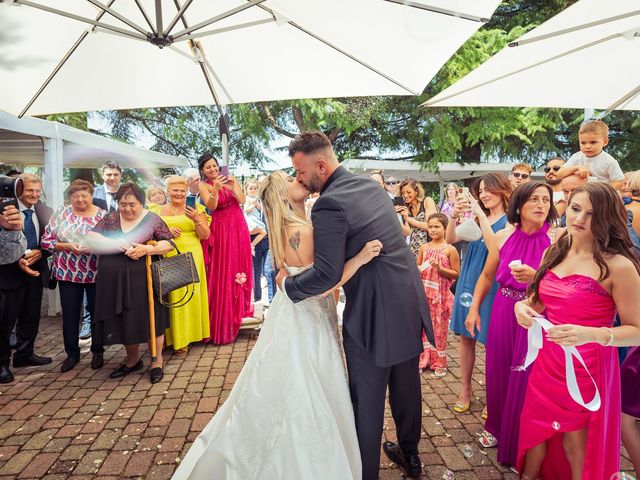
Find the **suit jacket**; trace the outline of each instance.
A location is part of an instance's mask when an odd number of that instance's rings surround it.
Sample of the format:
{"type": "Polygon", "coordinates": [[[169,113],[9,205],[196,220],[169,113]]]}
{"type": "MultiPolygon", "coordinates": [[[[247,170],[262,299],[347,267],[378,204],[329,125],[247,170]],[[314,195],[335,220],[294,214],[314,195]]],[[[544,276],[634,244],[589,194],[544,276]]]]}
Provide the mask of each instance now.
{"type": "Polygon", "coordinates": [[[104,184],[103,185],[99,185],[94,189],[93,200],[93,204],[105,210],[110,211],[116,208],[114,201],[110,207],[108,208],[106,192],[104,184]],[[101,200],[105,203],[96,202],[96,200],[101,200]]]}
{"type": "Polygon", "coordinates": [[[422,350],[421,335],[423,328],[430,342],[434,345],[433,330],[425,293],[415,259],[406,243],[394,209],[385,190],[372,180],[354,175],[340,166],[327,181],[311,212],[314,231],[314,266],[299,275],[287,279],[285,285],[286,293],[293,302],[324,293],[340,281],[345,261],[357,254],[367,242],[377,238],[384,245],[380,255],[364,266],[343,286],[347,300],[342,323],[350,336],[369,356],[376,365],[384,367],[397,364],[418,356],[422,350]]]}

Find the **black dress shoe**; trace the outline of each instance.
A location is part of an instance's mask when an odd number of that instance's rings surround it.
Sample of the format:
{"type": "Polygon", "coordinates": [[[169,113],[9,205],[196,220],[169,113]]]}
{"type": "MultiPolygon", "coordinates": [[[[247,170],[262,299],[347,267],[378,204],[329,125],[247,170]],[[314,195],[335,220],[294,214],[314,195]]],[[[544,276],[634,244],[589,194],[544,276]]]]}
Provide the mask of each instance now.
{"type": "Polygon", "coordinates": [[[151,369],[149,373],[151,382],[153,384],[159,383],[163,378],[164,377],[164,373],[162,367],[156,367],[151,369]]]}
{"type": "Polygon", "coordinates": [[[50,364],[52,361],[51,357],[40,356],[36,354],[32,354],[29,358],[13,358],[13,365],[15,368],[33,366],[40,366],[50,364]]]}
{"type": "Polygon", "coordinates": [[[407,477],[416,478],[420,477],[422,473],[422,467],[420,459],[418,455],[404,455],[399,445],[393,442],[385,442],[383,445],[383,450],[386,456],[400,468],[407,477]]]}
{"type": "Polygon", "coordinates": [[[12,382],[14,379],[14,377],[8,366],[0,366],[0,384],[4,384],[12,382]]]}
{"type": "Polygon", "coordinates": [[[110,374],[110,378],[115,379],[124,377],[130,373],[143,369],[143,363],[141,358],[135,365],[131,367],[127,367],[126,362],[123,363],[116,369],[110,374]]]}
{"type": "Polygon", "coordinates": [[[94,371],[95,370],[102,368],[104,364],[103,355],[104,354],[99,352],[97,353],[93,353],[92,356],[91,367],[94,371]]]}
{"type": "Polygon", "coordinates": [[[64,373],[73,369],[79,361],[79,360],[72,357],[67,357],[62,363],[60,371],[64,373]]]}

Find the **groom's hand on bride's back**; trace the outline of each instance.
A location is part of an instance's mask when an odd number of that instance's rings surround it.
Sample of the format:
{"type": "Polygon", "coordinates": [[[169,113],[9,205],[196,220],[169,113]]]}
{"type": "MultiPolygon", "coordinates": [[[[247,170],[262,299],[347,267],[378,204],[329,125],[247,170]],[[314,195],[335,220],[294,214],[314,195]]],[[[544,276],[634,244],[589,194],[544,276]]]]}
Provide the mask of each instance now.
{"type": "Polygon", "coordinates": [[[380,255],[380,253],[383,247],[382,243],[378,239],[367,242],[361,250],[356,256],[358,259],[360,264],[363,265],[368,263],[374,258],[380,255]]]}

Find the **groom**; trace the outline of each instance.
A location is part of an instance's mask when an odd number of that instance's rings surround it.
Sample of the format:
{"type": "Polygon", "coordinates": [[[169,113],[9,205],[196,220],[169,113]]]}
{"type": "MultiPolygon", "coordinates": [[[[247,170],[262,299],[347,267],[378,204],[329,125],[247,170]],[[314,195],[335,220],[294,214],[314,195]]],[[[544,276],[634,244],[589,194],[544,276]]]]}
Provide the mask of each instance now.
{"type": "Polygon", "coordinates": [[[422,347],[421,334],[423,327],[430,342],[434,344],[432,326],[425,295],[415,260],[406,244],[395,212],[386,192],[370,179],[355,176],[339,165],[328,138],[322,132],[310,131],[296,136],[288,148],[298,181],[313,193],[321,193],[311,213],[314,230],[315,261],[313,267],[297,276],[287,277],[284,270],[278,276],[278,285],[294,303],[325,292],[340,282],[345,261],[357,254],[366,242],[376,239],[383,244],[380,256],[363,266],[344,287],[347,301],[344,313],[343,341],[349,375],[349,382],[363,467],[363,480],[377,480],[380,461],[380,440],[382,432],[386,391],[388,386],[390,406],[397,430],[398,445],[387,441],[384,446],[385,454],[411,477],[419,476],[422,470],[418,450],[421,428],[421,391],[418,362],[422,347]]]}

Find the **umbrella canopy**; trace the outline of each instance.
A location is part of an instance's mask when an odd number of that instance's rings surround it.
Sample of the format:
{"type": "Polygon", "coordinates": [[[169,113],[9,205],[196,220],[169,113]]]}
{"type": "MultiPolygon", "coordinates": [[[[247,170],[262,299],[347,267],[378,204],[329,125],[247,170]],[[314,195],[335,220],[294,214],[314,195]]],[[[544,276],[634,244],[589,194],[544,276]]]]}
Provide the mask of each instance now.
{"type": "Polygon", "coordinates": [[[491,16],[501,0],[216,0],[89,0],[0,0],[0,76],[3,84],[0,109],[19,115],[168,106],[213,104],[212,94],[219,104],[302,98],[419,94],[447,59],[491,16]]]}
{"type": "Polygon", "coordinates": [[[453,85],[423,104],[431,107],[454,106],[502,106],[580,108],[592,107],[609,111],[616,109],[635,110],[640,109],[640,63],[635,61],[640,54],[640,4],[635,0],[617,0],[611,3],[599,0],[581,0],[526,34],[453,85]]]}

